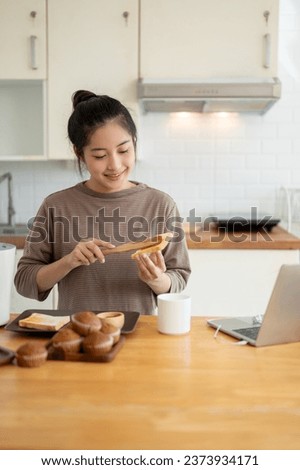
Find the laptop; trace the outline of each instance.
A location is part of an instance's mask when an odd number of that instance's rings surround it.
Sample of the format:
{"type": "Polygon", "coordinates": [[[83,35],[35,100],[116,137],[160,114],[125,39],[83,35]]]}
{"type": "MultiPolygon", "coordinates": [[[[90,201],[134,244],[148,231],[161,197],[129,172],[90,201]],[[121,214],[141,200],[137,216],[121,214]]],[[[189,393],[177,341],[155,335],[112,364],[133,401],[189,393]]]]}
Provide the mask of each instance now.
{"type": "Polygon", "coordinates": [[[278,344],[296,342],[300,341],[300,264],[295,265],[282,265],[279,272],[269,301],[264,315],[249,317],[226,317],[207,320],[208,325],[214,328],[238,339],[247,341],[249,344],[257,347],[278,344]]]}

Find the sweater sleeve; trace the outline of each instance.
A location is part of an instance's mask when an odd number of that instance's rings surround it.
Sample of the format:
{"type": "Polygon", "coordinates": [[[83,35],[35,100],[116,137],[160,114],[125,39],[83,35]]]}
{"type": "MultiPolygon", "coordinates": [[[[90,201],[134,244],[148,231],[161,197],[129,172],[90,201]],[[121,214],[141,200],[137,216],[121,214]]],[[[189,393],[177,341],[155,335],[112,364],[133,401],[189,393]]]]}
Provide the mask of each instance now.
{"type": "Polygon", "coordinates": [[[170,242],[163,253],[167,269],[166,274],[170,277],[171,281],[170,293],[179,293],[186,287],[191,271],[188,252],[185,235],[182,225],[182,219],[180,216],[176,205],[175,204],[166,221],[166,231],[174,233],[174,237],[170,242]]]}
{"type": "Polygon", "coordinates": [[[48,219],[47,207],[45,201],[44,201],[37,214],[34,220],[32,227],[26,240],[23,255],[19,261],[14,281],[17,292],[23,296],[41,301],[45,300],[51,291],[51,289],[43,292],[39,292],[36,280],[37,272],[44,266],[54,261],[53,258],[51,239],[50,221],[48,219]]]}

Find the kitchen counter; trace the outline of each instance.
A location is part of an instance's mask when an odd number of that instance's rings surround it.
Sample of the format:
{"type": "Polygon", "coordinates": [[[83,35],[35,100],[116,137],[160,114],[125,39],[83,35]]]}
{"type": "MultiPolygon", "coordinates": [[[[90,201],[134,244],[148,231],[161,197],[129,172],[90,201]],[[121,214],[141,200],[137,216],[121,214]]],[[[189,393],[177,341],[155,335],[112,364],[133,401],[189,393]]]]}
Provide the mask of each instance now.
{"type": "Polygon", "coordinates": [[[220,229],[218,229],[212,224],[206,229],[203,226],[192,232],[187,225],[185,228],[188,247],[190,249],[241,249],[286,250],[300,250],[300,238],[290,233],[280,226],[274,227],[270,232],[264,231],[250,233],[242,232],[229,233],[220,229]]]}
{"type": "Polygon", "coordinates": [[[192,273],[185,291],[191,298],[196,311],[203,316],[245,316],[260,315],[264,313],[272,292],[280,267],[284,264],[299,264],[300,238],[288,232],[282,227],[277,225],[271,231],[249,232],[228,232],[216,228],[215,224],[211,223],[205,227],[201,225],[194,230],[190,227],[185,227],[192,273]]]}
{"type": "MultiPolygon", "coordinates": [[[[185,224],[185,230],[188,248],[193,250],[198,249],[257,249],[296,250],[300,250],[300,238],[288,232],[283,228],[279,226],[274,227],[271,232],[245,233],[228,233],[218,230],[212,223],[206,230],[202,227],[191,230],[189,224],[185,224]]],[[[23,249],[25,244],[25,235],[0,235],[0,242],[9,243],[16,245],[17,249],[23,249]]]]}
{"type": "MultiPolygon", "coordinates": [[[[197,315],[210,316],[223,315],[234,316],[263,314],[271,293],[279,270],[282,265],[299,263],[300,238],[288,232],[281,226],[274,227],[271,232],[245,233],[228,233],[217,230],[214,224],[210,223],[207,227],[184,224],[192,272],[185,292],[192,297],[192,301],[197,315]]],[[[11,307],[15,311],[20,312],[37,304],[19,295],[13,286],[11,307]]],[[[21,256],[25,241],[25,236],[8,235],[0,237],[0,241],[15,244],[17,248],[16,265],[21,256]]],[[[56,298],[48,296],[46,303],[56,304],[56,298]]],[[[49,308],[49,305],[39,304],[38,308],[49,308]]]]}
{"type": "Polygon", "coordinates": [[[25,245],[26,236],[24,235],[1,235],[0,238],[0,243],[9,243],[15,245],[17,249],[23,249],[25,245]]]}
{"type": "Polygon", "coordinates": [[[271,231],[247,232],[229,232],[217,228],[216,224],[212,223],[204,225],[197,224],[185,225],[185,230],[192,272],[185,293],[191,296],[193,304],[198,315],[214,317],[219,316],[248,316],[264,314],[272,292],[280,267],[285,264],[299,264],[300,238],[290,233],[279,225],[273,227],[271,231]]]}
{"type": "MultiPolygon", "coordinates": [[[[50,361],[38,368],[22,368],[12,364],[0,367],[2,405],[0,412],[1,434],[0,449],[249,449],[299,449],[300,407],[300,343],[257,348],[250,346],[236,346],[234,340],[221,333],[214,339],[215,330],[207,326],[204,318],[193,317],[191,334],[182,336],[165,336],[156,332],[156,316],[141,316],[135,332],[127,336],[123,347],[112,363],[83,363],[50,361]]],[[[0,328],[0,345],[14,350],[29,338],[0,328]]]]}

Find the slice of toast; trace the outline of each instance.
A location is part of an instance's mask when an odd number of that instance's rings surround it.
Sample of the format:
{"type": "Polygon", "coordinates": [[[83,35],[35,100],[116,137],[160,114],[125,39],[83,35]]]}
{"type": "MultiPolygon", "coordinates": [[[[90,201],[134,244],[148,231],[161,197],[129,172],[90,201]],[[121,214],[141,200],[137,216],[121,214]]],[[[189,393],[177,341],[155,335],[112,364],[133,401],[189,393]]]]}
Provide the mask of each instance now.
{"type": "Polygon", "coordinates": [[[162,240],[156,245],[147,247],[143,249],[138,250],[130,256],[133,260],[143,254],[150,254],[162,250],[167,246],[168,242],[167,240],[162,240]]]}
{"type": "Polygon", "coordinates": [[[21,327],[34,329],[46,331],[56,331],[66,324],[70,321],[70,316],[56,316],[48,315],[40,313],[32,313],[31,315],[23,319],[19,320],[18,324],[21,327]]]}
{"type": "Polygon", "coordinates": [[[102,252],[105,256],[110,254],[121,253],[140,250],[147,249],[147,252],[159,251],[161,249],[165,247],[173,236],[173,232],[166,232],[168,233],[159,234],[151,238],[149,238],[141,242],[131,242],[122,244],[114,248],[104,249],[103,248],[102,252]],[[148,248],[152,248],[150,247],[155,247],[153,250],[148,251],[148,248]]]}
{"type": "Polygon", "coordinates": [[[131,256],[132,259],[138,258],[140,255],[145,254],[150,254],[159,251],[163,250],[168,244],[170,239],[173,237],[173,233],[167,233],[163,234],[157,235],[157,241],[155,245],[150,245],[138,250],[134,253],[131,256]]]}

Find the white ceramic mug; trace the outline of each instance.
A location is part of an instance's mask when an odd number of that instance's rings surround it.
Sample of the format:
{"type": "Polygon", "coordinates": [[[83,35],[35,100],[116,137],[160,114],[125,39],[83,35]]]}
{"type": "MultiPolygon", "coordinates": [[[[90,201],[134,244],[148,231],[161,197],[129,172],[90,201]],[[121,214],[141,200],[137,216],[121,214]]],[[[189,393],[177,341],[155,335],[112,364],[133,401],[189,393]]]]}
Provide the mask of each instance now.
{"type": "Polygon", "coordinates": [[[184,294],[170,293],[158,295],[157,299],[158,305],[158,331],[165,334],[176,335],[185,334],[190,331],[191,323],[191,300],[190,296],[184,294]]]}

